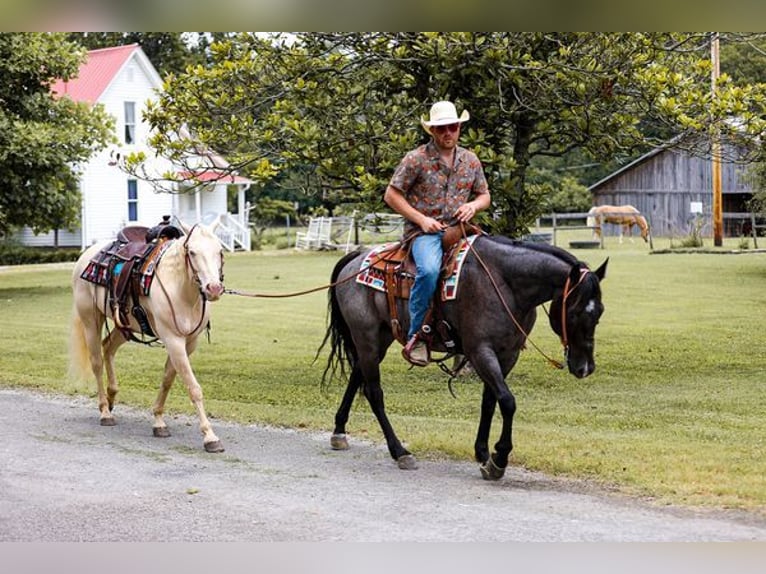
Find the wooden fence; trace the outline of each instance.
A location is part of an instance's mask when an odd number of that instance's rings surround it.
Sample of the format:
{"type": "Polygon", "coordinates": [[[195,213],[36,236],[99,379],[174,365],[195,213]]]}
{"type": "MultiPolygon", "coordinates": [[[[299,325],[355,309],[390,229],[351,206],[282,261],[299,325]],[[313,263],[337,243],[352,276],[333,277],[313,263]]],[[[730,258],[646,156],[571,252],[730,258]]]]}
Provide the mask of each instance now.
{"type": "MultiPolygon", "coordinates": [[[[553,213],[541,216],[536,221],[535,230],[525,238],[530,240],[545,241],[557,245],[559,232],[586,229],[594,230],[597,226],[588,226],[587,221],[589,215],[586,211],[578,213],[553,213]],[[550,233],[543,232],[542,228],[551,228],[550,233]],[[572,225],[572,221],[579,222],[572,225]],[[551,225],[542,225],[549,222],[551,225]]],[[[749,212],[724,212],[722,216],[729,236],[748,236],[752,237],[754,248],[758,248],[758,240],[759,234],[763,238],[766,234],[766,217],[749,212]]],[[[602,232],[599,238],[591,241],[582,241],[570,242],[570,247],[597,247],[604,248],[604,227],[605,223],[602,218],[600,221],[602,232]]],[[[711,214],[699,214],[704,220],[709,235],[712,231],[712,225],[711,214]]],[[[649,239],[649,246],[653,249],[652,236],[650,232],[649,239]]],[[[651,222],[647,216],[648,222],[651,230],[651,222]]],[[[594,217],[601,217],[608,214],[602,214],[594,217]]]]}
{"type": "MultiPolygon", "coordinates": [[[[536,221],[535,231],[527,236],[526,239],[537,240],[546,240],[554,245],[558,245],[558,233],[562,230],[570,231],[574,230],[589,229],[593,232],[597,226],[591,226],[586,223],[589,215],[586,211],[581,213],[554,213],[538,217],[536,221]],[[550,226],[551,230],[550,234],[541,232],[542,222],[550,222],[550,226]],[[581,223],[572,224],[571,221],[581,221],[581,223]]],[[[597,247],[604,248],[604,234],[602,233],[599,238],[589,241],[582,241],[570,242],[570,247],[597,247]]],[[[603,221],[601,221],[603,231],[603,221]]]]}

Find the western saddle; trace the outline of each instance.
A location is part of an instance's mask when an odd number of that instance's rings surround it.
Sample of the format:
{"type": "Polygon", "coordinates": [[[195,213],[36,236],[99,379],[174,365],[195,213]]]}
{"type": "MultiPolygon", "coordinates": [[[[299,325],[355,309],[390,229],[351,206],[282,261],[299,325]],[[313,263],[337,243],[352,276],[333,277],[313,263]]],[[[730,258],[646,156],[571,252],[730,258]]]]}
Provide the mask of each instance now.
{"type": "MultiPolygon", "coordinates": [[[[411,243],[415,236],[406,238],[390,250],[382,251],[370,265],[385,276],[385,290],[388,302],[390,322],[394,336],[404,346],[407,342],[406,333],[402,326],[398,312],[397,299],[409,299],[411,290],[416,274],[416,266],[411,254],[411,243]]],[[[439,282],[452,275],[456,264],[456,258],[461,238],[486,232],[474,224],[466,224],[464,228],[454,226],[447,228],[442,238],[443,258],[439,282]]],[[[440,343],[449,352],[455,350],[455,342],[451,334],[451,328],[447,322],[441,318],[441,309],[435,296],[425,317],[424,330],[431,333],[432,340],[428,341],[429,346],[440,343]],[[430,326],[435,323],[437,340],[430,326]]]]}
{"type": "Polygon", "coordinates": [[[118,232],[116,239],[97,254],[83,273],[82,278],[104,285],[107,290],[107,302],[116,326],[128,340],[146,343],[145,336],[156,337],[149,322],[145,310],[139,305],[139,293],[147,294],[156,263],[164,250],[160,247],[168,240],[180,238],[183,234],[181,230],[170,223],[170,216],[163,216],[163,220],[158,225],[151,228],[137,225],[127,226],[118,232]],[[130,329],[129,310],[140,326],[142,339],[138,339],[130,329]]]}

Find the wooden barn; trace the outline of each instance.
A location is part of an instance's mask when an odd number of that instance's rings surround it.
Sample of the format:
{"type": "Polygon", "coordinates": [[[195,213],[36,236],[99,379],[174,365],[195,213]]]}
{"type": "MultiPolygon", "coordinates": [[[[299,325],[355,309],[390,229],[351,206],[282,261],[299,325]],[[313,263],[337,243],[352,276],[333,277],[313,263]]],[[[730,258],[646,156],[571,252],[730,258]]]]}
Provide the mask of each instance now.
{"type": "MultiPolygon", "coordinates": [[[[595,205],[633,205],[646,217],[655,236],[688,236],[697,217],[703,217],[702,235],[712,236],[712,161],[694,156],[682,150],[659,148],[646,154],[589,187],[595,205]]],[[[727,217],[727,214],[748,212],[746,205],[752,194],[751,186],[745,181],[745,167],[732,163],[723,162],[721,166],[722,180],[722,209],[724,213],[724,236],[740,236],[747,219],[727,217]]]]}

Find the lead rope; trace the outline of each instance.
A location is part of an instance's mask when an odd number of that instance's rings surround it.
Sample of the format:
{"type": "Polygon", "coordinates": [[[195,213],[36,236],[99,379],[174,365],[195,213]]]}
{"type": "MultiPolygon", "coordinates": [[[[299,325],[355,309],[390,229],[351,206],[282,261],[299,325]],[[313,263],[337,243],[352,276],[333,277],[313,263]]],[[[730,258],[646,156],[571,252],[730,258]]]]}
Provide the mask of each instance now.
{"type": "MultiPolygon", "coordinates": [[[[476,251],[469,241],[469,249],[474,255],[479,263],[486,273],[506,312],[517,328],[525,337],[525,338],[532,346],[536,350],[554,367],[558,369],[563,369],[563,364],[547,355],[530,337],[528,333],[521,326],[506,302],[501,292],[488,267],[476,251]]],[[[461,229],[464,239],[466,236],[463,222],[460,222],[461,229]]],[[[563,302],[561,307],[564,307],[563,302]]]]}
{"type": "MultiPolygon", "coordinates": [[[[267,294],[267,293],[248,292],[231,289],[225,289],[224,293],[241,296],[255,298],[287,298],[300,296],[332,288],[347,282],[355,278],[372,267],[378,261],[371,261],[369,265],[340,280],[316,287],[300,291],[295,292],[267,294]]],[[[384,254],[392,252],[398,249],[403,242],[398,242],[388,248],[374,255],[379,261],[384,254]]]]}

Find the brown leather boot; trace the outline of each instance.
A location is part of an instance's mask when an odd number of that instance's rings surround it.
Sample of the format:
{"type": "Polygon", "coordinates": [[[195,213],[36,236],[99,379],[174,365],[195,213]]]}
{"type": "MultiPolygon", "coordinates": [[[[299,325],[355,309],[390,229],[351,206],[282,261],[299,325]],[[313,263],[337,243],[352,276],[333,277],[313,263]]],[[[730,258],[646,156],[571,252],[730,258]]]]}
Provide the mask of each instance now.
{"type": "Polygon", "coordinates": [[[430,361],[430,353],[426,342],[420,338],[419,333],[414,334],[403,349],[402,354],[405,359],[406,360],[413,365],[422,367],[427,366],[430,361]]]}

